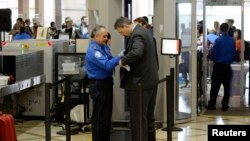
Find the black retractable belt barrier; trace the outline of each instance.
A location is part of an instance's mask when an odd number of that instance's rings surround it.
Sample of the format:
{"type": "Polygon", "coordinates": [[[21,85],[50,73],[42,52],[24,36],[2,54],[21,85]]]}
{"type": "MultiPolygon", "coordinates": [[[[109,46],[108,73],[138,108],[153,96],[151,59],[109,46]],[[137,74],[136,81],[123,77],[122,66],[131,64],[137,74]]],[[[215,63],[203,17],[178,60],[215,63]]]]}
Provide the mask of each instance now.
{"type": "MultiPolygon", "coordinates": [[[[249,72],[248,77],[248,104],[250,107],[250,59],[249,61],[249,70],[248,74],[249,72]]],[[[246,87],[247,87],[247,86],[246,85],[246,87]]]]}
{"type": "Polygon", "coordinates": [[[66,82],[65,86],[66,84],[66,90],[65,99],[66,103],[65,101],[66,105],[66,121],[65,125],[66,135],[66,141],[70,141],[71,139],[71,134],[70,119],[70,77],[68,76],[66,76],[66,82]]]}
{"type": "Polygon", "coordinates": [[[0,51],[2,51],[2,34],[0,30],[0,51]]]}
{"type": "Polygon", "coordinates": [[[50,115],[50,93],[51,85],[50,83],[46,83],[45,86],[45,134],[46,140],[44,141],[51,141],[51,128],[50,124],[51,126],[50,115]]]}
{"type": "Polygon", "coordinates": [[[174,116],[171,114],[170,114],[172,109],[171,106],[172,104],[173,106],[172,102],[173,104],[171,97],[172,97],[171,94],[172,96],[171,91],[171,78],[170,76],[166,76],[166,84],[167,98],[166,96],[167,100],[167,126],[168,124],[167,129],[167,141],[172,141],[172,123],[174,122],[172,117],[174,116]]]}
{"type": "Polygon", "coordinates": [[[167,139],[168,141],[172,141],[172,131],[182,131],[182,129],[177,127],[174,127],[175,119],[175,112],[174,100],[175,102],[174,93],[174,75],[174,68],[171,68],[170,71],[170,76],[166,76],[166,78],[158,81],[160,82],[157,83],[161,83],[165,81],[166,81],[166,92],[167,112],[167,127],[162,129],[163,131],[167,131],[167,139]]]}
{"type": "Polygon", "coordinates": [[[143,100],[143,87],[141,83],[139,83],[138,86],[138,93],[139,91],[138,95],[139,93],[138,98],[139,96],[138,101],[139,116],[138,118],[140,119],[139,122],[139,134],[140,132],[139,139],[140,137],[139,141],[144,141],[143,129],[144,131],[143,123],[144,119],[143,121],[143,103],[144,105],[143,100]]]}
{"type": "Polygon", "coordinates": [[[172,82],[171,84],[172,79],[171,77],[167,75],[165,79],[159,80],[158,84],[159,83],[163,83],[162,82],[166,81],[166,96],[167,94],[166,98],[167,106],[166,110],[167,116],[167,125],[168,125],[167,127],[162,129],[163,131],[167,131],[167,141],[172,141],[172,135],[174,120],[174,111],[173,113],[174,107],[174,99],[173,101],[174,95],[173,97],[171,86],[172,88],[172,82]]]}
{"type": "MultiPolygon", "coordinates": [[[[70,85],[72,76],[74,75],[78,75],[80,74],[76,72],[68,73],[70,74],[64,73],[59,74],[63,76],[60,80],[58,79],[59,73],[58,65],[59,59],[57,58],[61,55],[62,56],[72,56],[81,55],[85,56],[87,54],[83,53],[66,53],[58,52],[56,53],[55,54],[55,69],[56,67],[54,74],[54,82],[52,83],[46,83],[45,88],[45,98],[46,96],[45,103],[45,124],[46,141],[50,141],[51,139],[51,131],[50,106],[50,92],[53,88],[54,91],[55,99],[58,100],[58,85],[64,83],[65,91],[65,100],[66,110],[64,114],[65,114],[66,118],[65,126],[65,130],[57,132],[57,134],[64,135],[66,135],[66,141],[70,141],[71,139],[71,135],[78,133],[78,131],[72,130],[71,131],[70,122],[70,97],[71,89],[70,85]]],[[[84,105],[84,124],[88,124],[90,122],[86,120],[89,116],[89,113],[88,97],[85,97],[86,95],[83,97],[86,98],[87,105],[84,105]]],[[[81,86],[81,92],[87,93],[86,91],[86,87],[82,88],[83,85],[86,85],[84,84],[80,84],[81,86]]]]}
{"type": "Polygon", "coordinates": [[[170,113],[171,117],[170,115],[171,120],[171,124],[167,124],[170,125],[171,125],[171,131],[173,131],[175,120],[175,111],[174,113],[175,109],[175,105],[173,104],[175,104],[174,100],[175,102],[174,93],[174,83],[172,82],[176,82],[174,80],[174,68],[171,68],[170,71],[170,79],[169,83],[171,84],[168,85],[170,90],[167,92],[171,92],[169,93],[167,93],[167,97],[171,100],[168,100],[169,105],[167,106],[170,107],[168,114],[169,115],[170,113]]]}
{"type": "MultiPolygon", "coordinates": [[[[0,72],[3,72],[3,61],[2,63],[3,59],[3,56],[1,52],[0,55],[0,66],[1,64],[0,68],[0,72]]],[[[2,50],[2,38],[1,34],[2,34],[0,30],[0,53],[2,50]]]]}
{"type": "MultiPolygon", "coordinates": [[[[51,141],[51,122],[50,115],[51,117],[50,112],[50,91],[55,85],[59,85],[58,84],[66,81],[65,77],[64,79],[62,79],[52,84],[53,83],[45,83],[45,141],[51,141]]],[[[70,133],[69,131],[66,135],[66,141],[70,141],[70,133]]],[[[67,126],[66,127],[67,129],[67,126]]]]}

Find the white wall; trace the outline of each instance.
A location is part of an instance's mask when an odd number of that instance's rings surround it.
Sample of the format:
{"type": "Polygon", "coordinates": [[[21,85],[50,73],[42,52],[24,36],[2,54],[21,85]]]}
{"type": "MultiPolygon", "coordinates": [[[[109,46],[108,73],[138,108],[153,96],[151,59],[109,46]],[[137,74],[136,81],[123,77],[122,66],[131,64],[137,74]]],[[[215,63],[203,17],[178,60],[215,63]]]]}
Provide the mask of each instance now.
{"type": "Polygon", "coordinates": [[[153,16],[154,2],[154,0],[132,0],[132,20],[136,19],[137,17],[148,16],[149,20],[149,23],[151,23],[151,21],[150,17],[153,16]]]}
{"type": "MultiPolygon", "coordinates": [[[[168,76],[170,73],[170,68],[175,66],[175,59],[171,59],[167,56],[162,56],[160,53],[161,38],[165,37],[165,38],[169,37],[167,38],[175,37],[175,1],[169,0],[171,1],[161,0],[154,0],[154,15],[158,16],[154,16],[154,20],[153,24],[154,28],[154,35],[157,41],[157,47],[159,60],[160,68],[159,73],[159,77],[160,79],[165,78],[167,74],[168,76]]],[[[156,116],[156,120],[163,121],[167,122],[166,121],[166,90],[165,83],[162,83],[158,85],[158,92],[156,108],[155,114],[156,116]]]]}

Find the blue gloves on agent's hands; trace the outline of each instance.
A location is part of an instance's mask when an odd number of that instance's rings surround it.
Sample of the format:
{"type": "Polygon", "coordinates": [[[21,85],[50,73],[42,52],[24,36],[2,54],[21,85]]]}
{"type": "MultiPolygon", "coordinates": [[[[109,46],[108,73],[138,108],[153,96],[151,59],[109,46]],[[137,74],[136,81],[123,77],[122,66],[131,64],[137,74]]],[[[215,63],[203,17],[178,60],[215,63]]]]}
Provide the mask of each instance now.
{"type": "Polygon", "coordinates": [[[124,56],[125,49],[124,49],[117,55],[120,57],[124,56]]]}

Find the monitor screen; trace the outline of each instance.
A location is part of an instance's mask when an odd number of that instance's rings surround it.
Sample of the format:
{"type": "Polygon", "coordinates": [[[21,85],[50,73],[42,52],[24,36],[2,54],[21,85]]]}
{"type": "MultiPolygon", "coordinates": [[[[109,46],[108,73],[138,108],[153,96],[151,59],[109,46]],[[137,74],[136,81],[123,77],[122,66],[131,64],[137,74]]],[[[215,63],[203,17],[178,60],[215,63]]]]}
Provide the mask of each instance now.
{"type": "Polygon", "coordinates": [[[181,41],[180,39],[172,38],[162,38],[161,41],[161,54],[164,55],[176,55],[176,56],[180,54],[181,48],[181,41]]]}

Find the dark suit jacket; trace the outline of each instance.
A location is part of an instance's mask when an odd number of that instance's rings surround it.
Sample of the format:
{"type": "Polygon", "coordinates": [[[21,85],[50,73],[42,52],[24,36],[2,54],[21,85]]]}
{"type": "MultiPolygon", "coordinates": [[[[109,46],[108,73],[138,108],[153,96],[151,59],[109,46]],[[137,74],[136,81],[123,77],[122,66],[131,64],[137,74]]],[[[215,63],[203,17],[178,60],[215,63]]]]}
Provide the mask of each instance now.
{"type": "Polygon", "coordinates": [[[130,71],[125,70],[127,69],[121,68],[120,71],[120,79],[121,83],[119,87],[124,88],[127,90],[136,90],[138,87],[138,83],[139,83],[143,84],[143,88],[151,88],[157,84],[158,82],[158,72],[157,55],[155,47],[155,43],[154,43],[152,34],[149,30],[138,25],[137,24],[130,37],[124,54],[126,54],[121,58],[123,66],[124,65],[129,65],[130,67],[130,71]]]}

